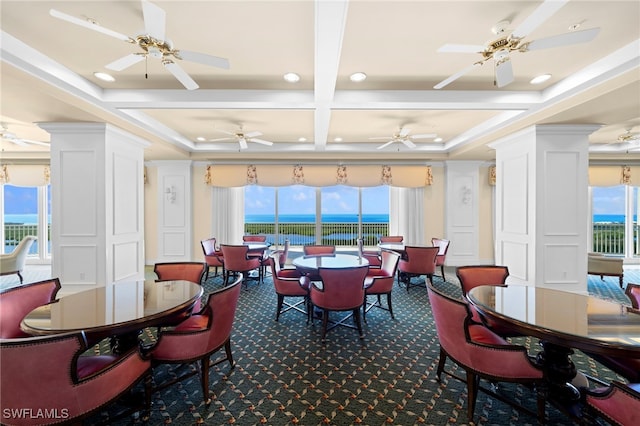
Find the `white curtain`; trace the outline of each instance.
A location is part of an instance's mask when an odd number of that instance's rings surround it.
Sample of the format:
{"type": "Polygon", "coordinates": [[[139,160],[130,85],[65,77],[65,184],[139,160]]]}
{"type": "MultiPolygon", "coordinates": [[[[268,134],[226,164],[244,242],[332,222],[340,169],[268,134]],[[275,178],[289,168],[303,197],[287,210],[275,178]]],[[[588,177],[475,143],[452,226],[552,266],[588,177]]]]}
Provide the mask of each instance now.
{"type": "Polygon", "coordinates": [[[390,195],[389,235],[403,235],[406,243],[424,245],[424,188],[403,188],[389,187],[390,195]]]}
{"type": "Polygon", "coordinates": [[[217,187],[212,187],[212,234],[216,239],[218,244],[238,244],[242,239],[244,232],[244,187],[229,188],[217,187]]]}

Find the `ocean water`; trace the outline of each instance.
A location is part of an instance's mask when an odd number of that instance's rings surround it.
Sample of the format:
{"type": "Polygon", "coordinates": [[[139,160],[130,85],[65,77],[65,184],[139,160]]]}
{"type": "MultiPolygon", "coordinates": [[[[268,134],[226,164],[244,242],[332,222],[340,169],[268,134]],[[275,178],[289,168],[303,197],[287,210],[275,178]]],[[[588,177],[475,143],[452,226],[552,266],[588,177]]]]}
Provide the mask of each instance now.
{"type": "MultiPolygon", "coordinates": [[[[322,222],[327,223],[358,223],[358,216],[355,214],[322,214],[322,222]]],[[[279,217],[279,223],[315,223],[315,215],[301,214],[281,214],[279,217]]],[[[245,214],[245,223],[275,223],[275,215],[265,215],[245,214]]],[[[362,219],[363,223],[386,223],[390,220],[388,214],[363,214],[362,219]]]]}
{"type": "MultiPolygon", "coordinates": [[[[593,215],[593,223],[625,223],[625,215],[611,214],[600,214],[598,215],[593,215]]],[[[638,216],[634,215],[634,222],[637,222],[637,217],[638,216]]]]}

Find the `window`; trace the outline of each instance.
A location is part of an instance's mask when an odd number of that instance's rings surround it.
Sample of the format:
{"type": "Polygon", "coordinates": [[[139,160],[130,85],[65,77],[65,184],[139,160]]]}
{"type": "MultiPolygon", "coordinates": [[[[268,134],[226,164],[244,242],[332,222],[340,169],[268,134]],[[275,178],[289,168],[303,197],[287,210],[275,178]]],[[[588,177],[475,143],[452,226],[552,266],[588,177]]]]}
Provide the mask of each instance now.
{"type": "Polygon", "coordinates": [[[639,252],[638,241],[638,224],[637,220],[638,214],[638,188],[622,185],[608,187],[591,187],[592,201],[592,224],[592,251],[602,253],[614,255],[623,255],[627,257],[637,256],[639,252]]]}
{"type": "Polygon", "coordinates": [[[4,242],[3,253],[10,253],[25,235],[34,235],[38,237],[37,242],[31,246],[29,254],[44,260],[50,256],[50,229],[51,219],[50,215],[51,197],[50,185],[38,187],[24,187],[5,184],[0,187],[2,195],[2,230],[4,242]]]}
{"type": "Polygon", "coordinates": [[[365,244],[375,245],[379,236],[387,233],[389,217],[389,186],[381,186],[373,188],[359,188],[340,185],[336,186],[317,188],[300,185],[275,188],[269,188],[252,185],[245,187],[245,233],[254,234],[265,234],[270,242],[281,245],[289,238],[291,245],[320,244],[330,244],[355,247],[357,238],[361,235],[365,236],[365,244]]]}

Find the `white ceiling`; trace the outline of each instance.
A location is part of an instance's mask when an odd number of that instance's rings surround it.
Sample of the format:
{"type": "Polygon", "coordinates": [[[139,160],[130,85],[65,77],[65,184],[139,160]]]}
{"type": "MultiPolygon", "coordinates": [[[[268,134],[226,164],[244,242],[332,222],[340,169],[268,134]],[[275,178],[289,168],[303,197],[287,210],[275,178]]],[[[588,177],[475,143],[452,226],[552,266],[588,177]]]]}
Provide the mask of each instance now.
{"type": "MultiPolygon", "coordinates": [[[[75,17],[95,19],[101,26],[132,37],[144,31],[141,1],[1,1],[1,66],[0,119],[19,139],[48,140],[48,134],[32,123],[42,122],[96,121],[112,123],[154,143],[145,151],[145,159],[244,160],[402,160],[421,161],[455,159],[491,160],[495,155],[487,143],[534,123],[602,124],[590,137],[592,159],[622,160],[640,159],[640,150],[629,151],[639,144],[621,144],[615,139],[628,129],[640,133],[640,1],[571,0],[524,38],[529,41],[568,32],[571,25],[580,24],[580,30],[599,27],[599,34],[589,43],[536,51],[510,53],[515,81],[504,88],[495,88],[492,61],[475,68],[443,89],[435,91],[432,86],[481,59],[478,53],[437,53],[447,43],[479,45],[497,39],[490,29],[500,21],[510,20],[509,30],[517,28],[543,1],[395,1],[391,0],[189,1],[155,1],[166,13],[166,34],[176,48],[227,58],[231,64],[228,70],[180,60],[179,64],[201,87],[189,92],[152,57],[117,73],[104,66],[141,48],[49,15],[50,8],[75,17]],[[371,137],[389,137],[402,126],[412,129],[410,134],[438,133],[443,143],[420,138],[412,150],[397,142],[382,150],[375,149],[386,141],[371,137]],[[242,151],[236,141],[196,142],[198,135],[213,140],[241,128],[246,132],[259,131],[262,139],[275,142],[271,147],[252,143],[242,151]],[[548,72],[553,78],[540,86],[529,85],[530,78],[548,72]],[[111,72],[117,82],[105,83],[92,76],[95,71],[111,72]],[[300,74],[302,80],[296,84],[286,83],[281,76],[290,71],[300,74]],[[350,73],[364,71],[369,78],[360,84],[349,81],[350,73]]],[[[2,155],[7,158],[47,157],[47,148],[33,145],[22,146],[1,140],[2,155]]]]}

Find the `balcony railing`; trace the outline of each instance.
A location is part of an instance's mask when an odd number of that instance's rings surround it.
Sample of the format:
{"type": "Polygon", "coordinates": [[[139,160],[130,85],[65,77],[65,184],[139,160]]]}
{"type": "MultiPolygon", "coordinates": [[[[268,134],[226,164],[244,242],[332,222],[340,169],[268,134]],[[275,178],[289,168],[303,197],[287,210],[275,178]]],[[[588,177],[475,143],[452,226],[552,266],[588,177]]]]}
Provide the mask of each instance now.
{"type": "MultiPolygon", "coordinates": [[[[245,223],[245,234],[259,234],[267,236],[267,241],[273,244],[280,245],[284,244],[285,239],[289,239],[291,245],[296,246],[300,246],[308,244],[326,244],[340,246],[348,246],[353,247],[357,245],[357,239],[359,235],[359,223],[323,223],[321,226],[321,241],[316,241],[316,223],[278,223],[277,230],[275,223],[245,223]]],[[[364,245],[370,246],[376,245],[380,236],[388,234],[388,223],[374,223],[368,222],[362,224],[362,234],[364,245]]]]}
{"type": "MultiPolygon", "coordinates": [[[[593,223],[593,251],[595,252],[613,255],[624,255],[625,237],[625,223],[603,222],[593,223]]],[[[633,251],[632,256],[637,256],[640,252],[640,248],[638,238],[639,229],[640,227],[638,223],[633,223],[633,251]]]]}
{"type": "MultiPolygon", "coordinates": [[[[5,240],[4,253],[11,253],[24,237],[30,235],[37,236],[37,224],[18,224],[6,223],[4,227],[5,233],[5,240]]],[[[32,244],[28,254],[37,254],[38,247],[37,244],[32,244]]],[[[47,233],[50,235],[50,224],[47,233]]]]}

